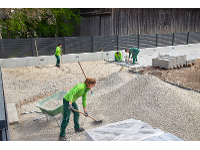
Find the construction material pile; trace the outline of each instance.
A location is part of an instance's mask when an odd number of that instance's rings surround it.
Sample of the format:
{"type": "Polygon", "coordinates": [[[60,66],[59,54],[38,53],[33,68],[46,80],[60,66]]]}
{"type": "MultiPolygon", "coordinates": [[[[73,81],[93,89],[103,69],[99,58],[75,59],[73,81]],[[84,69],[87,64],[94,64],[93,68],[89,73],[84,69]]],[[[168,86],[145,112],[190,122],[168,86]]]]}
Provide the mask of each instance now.
{"type": "Polygon", "coordinates": [[[152,61],[152,66],[166,69],[170,69],[182,67],[188,65],[193,64],[195,63],[195,59],[187,60],[186,59],[186,55],[179,55],[175,56],[165,55],[161,55],[159,54],[157,58],[153,58],[152,61]]]}
{"type": "MultiPolygon", "coordinates": [[[[198,121],[200,120],[198,116],[200,103],[199,101],[200,97],[200,94],[192,91],[188,91],[166,83],[160,80],[153,76],[144,75],[140,76],[134,76],[128,80],[124,84],[120,86],[121,83],[118,77],[118,84],[111,85],[112,89],[106,93],[108,94],[103,94],[97,97],[93,96],[87,98],[90,102],[88,105],[88,111],[97,118],[103,115],[104,119],[104,124],[108,124],[113,123],[131,118],[137,119],[147,123],[162,130],[162,131],[171,133],[184,140],[197,140],[199,137],[195,128],[198,128],[198,121]]],[[[101,93],[98,90],[104,88],[104,86],[102,86],[97,89],[96,93],[101,93]]],[[[110,79],[112,80],[115,74],[111,74],[110,79]]],[[[88,126],[86,128],[90,130],[91,126],[88,126]]],[[[88,123],[84,122],[84,126],[88,123]]],[[[126,76],[123,71],[124,76],[126,76]]],[[[98,83],[102,85],[102,83],[98,83]]]]}

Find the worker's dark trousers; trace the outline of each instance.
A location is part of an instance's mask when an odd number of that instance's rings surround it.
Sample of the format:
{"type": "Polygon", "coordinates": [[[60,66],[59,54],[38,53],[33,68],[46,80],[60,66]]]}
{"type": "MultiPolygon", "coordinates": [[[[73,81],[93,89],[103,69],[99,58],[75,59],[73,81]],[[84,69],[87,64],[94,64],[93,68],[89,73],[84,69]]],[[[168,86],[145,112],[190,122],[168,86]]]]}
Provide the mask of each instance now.
{"type": "Polygon", "coordinates": [[[116,55],[115,57],[115,61],[120,61],[121,59],[121,57],[120,57],[117,59],[116,55]]]}
{"type": "Polygon", "coordinates": [[[56,66],[59,66],[60,64],[60,56],[55,55],[56,59],[57,59],[56,64],[56,66]]]}
{"type": "MultiPolygon", "coordinates": [[[[69,117],[70,119],[71,110],[67,107],[69,107],[69,102],[63,98],[63,119],[61,125],[60,132],[60,136],[65,136],[65,130],[69,122],[69,117]]],[[[74,128],[77,129],[79,128],[79,113],[74,111],[72,111],[74,115],[74,128]]],[[[78,107],[76,103],[74,103],[76,102],[72,103],[72,105],[74,108],[74,109],[78,110],[78,107]]]]}
{"type": "Polygon", "coordinates": [[[138,63],[137,58],[138,53],[135,53],[133,57],[133,63],[134,65],[136,60],[138,63]]]}

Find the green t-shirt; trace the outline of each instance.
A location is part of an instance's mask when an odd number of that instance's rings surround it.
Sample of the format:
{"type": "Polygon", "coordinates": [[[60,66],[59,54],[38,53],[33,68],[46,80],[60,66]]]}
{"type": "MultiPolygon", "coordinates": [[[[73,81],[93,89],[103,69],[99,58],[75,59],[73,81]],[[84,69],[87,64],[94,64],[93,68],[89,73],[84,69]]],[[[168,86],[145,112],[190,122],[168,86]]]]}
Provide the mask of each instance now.
{"type": "Polygon", "coordinates": [[[85,83],[82,83],[78,84],[71,89],[64,97],[64,99],[68,101],[72,101],[72,103],[76,101],[81,95],[82,97],[82,103],[83,107],[86,107],[86,97],[87,93],[89,90],[89,88],[87,88],[85,83]]]}
{"type": "Polygon", "coordinates": [[[129,59],[132,53],[132,57],[134,57],[134,55],[139,53],[141,51],[137,48],[130,48],[129,51],[129,59]]]}
{"type": "Polygon", "coordinates": [[[61,48],[58,46],[57,45],[55,55],[60,56],[61,54],[61,48]]]}
{"type": "Polygon", "coordinates": [[[122,62],[122,55],[120,51],[118,56],[116,51],[115,56],[118,61],[121,60],[122,62]]]}

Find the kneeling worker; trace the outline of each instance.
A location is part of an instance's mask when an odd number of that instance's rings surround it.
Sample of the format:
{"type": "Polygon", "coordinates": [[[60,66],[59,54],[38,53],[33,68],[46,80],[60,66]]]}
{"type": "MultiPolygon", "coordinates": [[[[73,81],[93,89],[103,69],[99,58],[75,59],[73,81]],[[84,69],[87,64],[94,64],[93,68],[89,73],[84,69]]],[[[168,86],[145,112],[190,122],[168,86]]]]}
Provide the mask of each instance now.
{"type": "Polygon", "coordinates": [[[115,61],[122,61],[122,56],[121,52],[116,52],[115,55],[115,61]]]}
{"type": "Polygon", "coordinates": [[[126,49],[125,52],[128,53],[129,53],[129,60],[132,53],[133,60],[133,64],[135,64],[135,60],[138,64],[137,57],[137,56],[140,51],[138,48],[129,48],[131,49],[126,49]]]}

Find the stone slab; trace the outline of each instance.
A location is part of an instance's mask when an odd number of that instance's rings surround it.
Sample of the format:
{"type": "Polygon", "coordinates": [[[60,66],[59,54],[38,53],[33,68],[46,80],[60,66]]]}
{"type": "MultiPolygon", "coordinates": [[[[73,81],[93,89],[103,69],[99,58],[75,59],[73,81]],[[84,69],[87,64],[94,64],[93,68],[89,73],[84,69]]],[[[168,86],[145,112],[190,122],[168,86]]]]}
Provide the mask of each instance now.
{"type": "Polygon", "coordinates": [[[7,107],[8,115],[9,125],[15,124],[19,123],[19,120],[16,108],[15,103],[7,103],[7,107]]]}

